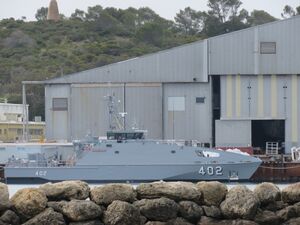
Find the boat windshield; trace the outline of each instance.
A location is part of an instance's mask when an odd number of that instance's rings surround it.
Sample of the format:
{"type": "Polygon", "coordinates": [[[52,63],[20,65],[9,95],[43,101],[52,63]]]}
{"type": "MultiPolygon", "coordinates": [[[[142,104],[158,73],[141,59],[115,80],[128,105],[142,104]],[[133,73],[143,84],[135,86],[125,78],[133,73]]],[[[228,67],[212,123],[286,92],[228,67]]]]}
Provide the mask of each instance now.
{"type": "Polygon", "coordinates": [[[109,131],[111,132],[107,132],[107,139],[110,140],[131,140],[140,139],[144,139],[144,132],[138,131],[120,131],[115,132],[113,131],[109,131]]]}

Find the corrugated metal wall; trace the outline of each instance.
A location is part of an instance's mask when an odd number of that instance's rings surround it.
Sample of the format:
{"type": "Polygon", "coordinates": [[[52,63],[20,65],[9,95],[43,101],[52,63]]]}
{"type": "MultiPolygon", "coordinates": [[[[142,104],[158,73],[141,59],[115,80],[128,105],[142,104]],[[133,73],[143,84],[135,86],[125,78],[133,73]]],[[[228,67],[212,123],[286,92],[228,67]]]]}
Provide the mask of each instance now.
{"type": "MultiPolygon", "coordinates": [[[[126,126],[129,127],[135,126],[140,129],[144,129],[148,131],[147,136],[150,138],[162,139],[162,88],[161,84],[144,84],[140,83],[132,84],[116,83],[114,84],[75,84],[71,85],[71,94],[70,107],[71,111],[68,119],[70,120],[70,131],[68,134],[70,140],[83,138],[86,134],[90,133],[95,136],[106,136],[106,133],[109,129],[109,125],[108,102],[106,96],[113,95],[118,102],[116,104],[119,112],[127,112],[126,121],[126,126]]],[[[58,133],[55,129],[53,132],[58,133]]]]}
{"type": "Polygon", "coordinates": [[[113,84],[109,85],[103,84],[88,84],[76,85],[74,84],[70,87],[72,88],[71,93],[72,93],[71,108],[71,139],[79,139],[83,138],[86,134],[90,133],[95,136],[106,136],[106,133],[109,129],[109,125],[108,102],[106,96],[110,95],[114,95],[116,100],[120,100],[117,104],[119,111],[123,113],[124,95],[124,84],[113,84]]]}
{"type": "Polygon", "coordinates": [[[70,139],[70,126],[71,124],[69,120],[70,116],[70,86],[68,85],[46,85],[45,88],[45,109],[46,131],[46,138],[49,140],[66,140],[70,139]],[[53,109],[52,102],[53,98],[67,98],[68,100],[68,110],[66,111],[54,111],[53,109]]]}
{"type": "Polygon", "coordinates": [[[254,74],[254,40],[253,29],[249,29],[232,33],[225,35],[219,36],[209,39],[209,63],[210,61],[209,70],[209,74],[212,75],[233,74],[231,73],[239,74],[254,74]]]}
{"type": "Polygon", "coordinates": [[[209,84],[201,84],[164,84],[163,88],[164,90],[164,139],[170,139],[197,140],[204,143],[211,143],[212,126],[211,99],[211,90],[209,84]],[[185,101],[185,111],[178,110],[174,110],[168,107],[168,102],[171,97],[184,97],[185,101]],[[196,103],[196,97],[205,98],[204,103],[196,103]]]}
{"type": "Polygon", "coordinates": [[[217,120],[216,123],[216,147],[242,147],[251,146],[251,121],[249,120],[217,120]]]}
{"type": "Polygon", "coordinates": [[[210,64],[209,69],[209,74],[212,75],[237,74],[244,74],[248,75],[255,74],[292,74],[299,73],[300,69],[300,64],[298,63],[300,56],[300,48],[299,44],[300,30],[300,16],[289,19],[267,24],[215,37],[209,39],[209,60],[210,64]],[[260,42],[276,42],[276,54],[260,54],[260,42]]]}
{"type": "Polygon", "coordinates": [[[203,82],[207,82],[208,78],[207,69],[207,41],[200,42],[197,42],[152,54],[109,65],[94,69],[46,81],[53,83],[86,83],[121,82],[156,82],[160,83],[165,82],[196,82],[194,81],[203,82]]]}
{"type": "Polygon", "coordinates": [[[300,132],[300,126],[298,125],[300,117],[300,108],[299,104],[300,94],[300,75],[276,75],[242,76],[238,75],[234,76],[230,75],[221,77],[221,120],[239,120],[243,119],[252,120],[274,120],[285,120],[285,132],[286,150],[289,151],[292,146],[300,144],[300,140],[299,136],[300,132]]]}
{"type": "Polygon", "coordinates": [[[138,129],[147,130],[147,137],[155,139],[162,139],[162,85],[153,83],[149,84],[126,84],[125,93],[125,106],[126,106],[125,110],[128,114],[126,117],[126,123],[129,128],[133,126],[137,127],[138,129]]]}

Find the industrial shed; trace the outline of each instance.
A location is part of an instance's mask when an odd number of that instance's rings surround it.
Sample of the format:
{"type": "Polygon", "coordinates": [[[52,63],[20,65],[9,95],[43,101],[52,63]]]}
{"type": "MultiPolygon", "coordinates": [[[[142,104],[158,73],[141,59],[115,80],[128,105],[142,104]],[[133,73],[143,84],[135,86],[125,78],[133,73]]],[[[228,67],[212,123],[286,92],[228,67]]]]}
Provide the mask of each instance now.
{"type": "Polygon", "coordinates": [[[104,136],[108,128],[108,111],[105,96],[114,95],[119,99],[118,107],[121,112],[127,112],[126,123],[127,127],[135,126],[148,131],[148,137],[155,139],[172,139],[197,140],[207,146],[230,147],[245,147],[250,146],[264,148],[266,142],[277,142],[289,153],[292,146],[299,146],[300,127],[299,123],[300,105],[299,101],[300,97],[300,47],[299,43],[300,31],[300,16],[291,18],[211,38],[152,54],[105,66],[45,81],[45,89],[46,135],[47,139],[64,139],[69,140],[81,138],[89,132],[96,136],[104,136]]]}

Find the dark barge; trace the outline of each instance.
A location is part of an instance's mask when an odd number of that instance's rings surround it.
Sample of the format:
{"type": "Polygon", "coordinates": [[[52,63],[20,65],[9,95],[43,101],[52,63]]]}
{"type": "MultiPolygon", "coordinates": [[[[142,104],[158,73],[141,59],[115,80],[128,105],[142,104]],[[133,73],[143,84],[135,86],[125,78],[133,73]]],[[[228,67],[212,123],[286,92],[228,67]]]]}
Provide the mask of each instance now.
{"type": "Polygon", "coordinates": [[[263,163],[261,165],[253,175],[250,180],[253,182],[299,182],[300,180],[300,161],[291,161],[291,159],[290,155],[280,155],[272,156],[260,155],[259,158],[262,159],[263,163]]]}

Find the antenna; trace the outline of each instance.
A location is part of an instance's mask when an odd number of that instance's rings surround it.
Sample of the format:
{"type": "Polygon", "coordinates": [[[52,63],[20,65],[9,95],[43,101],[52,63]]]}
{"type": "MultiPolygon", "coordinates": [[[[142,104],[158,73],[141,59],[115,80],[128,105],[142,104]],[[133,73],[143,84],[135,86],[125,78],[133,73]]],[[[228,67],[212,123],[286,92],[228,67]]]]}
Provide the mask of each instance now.
{"type": "Polygon", "coordinates": [[[118,108],[116,103],[120,103],[120,100],[116,100],[115,94],[113,93],[114,94],[105,96],[108,102],[109,121],[109,128],[111,131],[116,130],[125,130],[125,117],[127,114],[127,112],[118,112],[118,108]]]}

